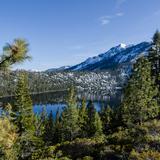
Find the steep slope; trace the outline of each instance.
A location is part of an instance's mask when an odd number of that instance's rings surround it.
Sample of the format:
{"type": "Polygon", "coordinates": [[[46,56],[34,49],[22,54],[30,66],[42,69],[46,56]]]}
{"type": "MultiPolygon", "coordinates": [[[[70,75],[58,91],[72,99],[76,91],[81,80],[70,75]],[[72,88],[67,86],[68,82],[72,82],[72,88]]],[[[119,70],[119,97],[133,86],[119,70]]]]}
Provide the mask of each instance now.
{"type": "Polygon", "coordinates": [[[147,53],[146,51],[151,47],[151,43],[147,42],[143,42],[136,45],[129,45],[121,44],[117,46],[112,48],[108,51],[107,52],[91,58],[89,58],[85,61],[81,63],[71,67],[66,70],[77,71],[87,71],[104,70],[114,68],[125,63],[131,64],[136,61],[137,58],[144,54],[148,54],[147,53]]]}

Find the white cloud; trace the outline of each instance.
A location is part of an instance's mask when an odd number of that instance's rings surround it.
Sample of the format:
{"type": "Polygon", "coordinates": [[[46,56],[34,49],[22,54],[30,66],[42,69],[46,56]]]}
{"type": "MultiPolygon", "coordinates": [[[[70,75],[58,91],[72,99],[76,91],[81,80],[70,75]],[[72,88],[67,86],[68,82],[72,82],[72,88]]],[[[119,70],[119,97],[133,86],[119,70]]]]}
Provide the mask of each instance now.
{"type": "Polygon", "coordinates": [[[120,17],[124,16],[124,13],[122,12],[118,12],[120,13],[117,13],[111,16],[112,15],[108,15],[102,16],[100,17],[99,20],[101,24],[101,25],[105,25],[109,24],[112,20],[118,17],[120,17]]]}
{"type": "Polygon", "coordinates": [[[108,19],[103,19],[101,22],[102,25],[105,25],[110,23],[110,20],[108,19]]]}
{"type": "Polygon", "coordinates": [[[115,15],[119,17],[120,17],[124,15],[124,13],[122,12],[120,12],[115,15]]]}
{"type": "Polygon", "coordinates": [[[112,18],[111,16],[101,16],[99,19],[99,20],[101,24],[101,25],[105,25],[109,24],[112,18]]]}
{"type": "Polygon", "coordinates": [[[110,23],[110,20],[105,18],[104,18],[99,21],[101,21],[101,25],[106,25],[110,23]]]}

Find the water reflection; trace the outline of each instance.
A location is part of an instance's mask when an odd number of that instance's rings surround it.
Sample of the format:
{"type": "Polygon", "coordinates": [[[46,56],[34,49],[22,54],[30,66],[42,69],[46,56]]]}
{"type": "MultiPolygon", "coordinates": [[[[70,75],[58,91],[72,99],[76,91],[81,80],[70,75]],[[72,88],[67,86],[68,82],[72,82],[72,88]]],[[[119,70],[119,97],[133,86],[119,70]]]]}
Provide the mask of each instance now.
{"type": "Polygon", "coordinates": [[[42,112],[45,108],[46,113],[48,114],[52,111],[53,116],[55,117],[56,115],[57,110],[59,110],[61,112],[66,105],[67,104],[48,104],[46,105],[34,105],[33,107],[33,111],[36,115],[40,115],[38,114],[42,113],[42,112]]]}
{"type": "MultiPolygon", "coordinates": [[[[53,116],[54,118],[56,115],[57,110],[61,111],[59,112],[63,111],[63,110],[66,106],[66,104],[64,103],[56,103],[58,104],[53,104],[39,105],[41,104],[37,105],[34,105],[33,108],[33,112],[38,115],[45,109],[45,111],[48,115],[52,110],[53,116]]],[[[101,108],[104,104],[105,103],[95,102],[94,101],[94,105],[97,111],[100,111],[101,108]]],[[[79,102],[78,105],[79,106],[82,104],[79,102]]]]}
{"type": "MultiPolygon", "coordinates": [[[[33,110],[35,114],[40,114],[45,106],[46,111],[49,115],[50,111],[52,111],[54,116],[55,116],[56,112],[58,109],[58,107],[61,111],[66,105],[66,100],[68,93],[67,91],[61,91],[57,92],[54,92],[37,94],[31,95],[31,96],[33,103],[33,110]]],[[[92,100],[94,102],[95,108],[96,108],[98,112],[102,106],[106,107],[109,103],[110,106],[116,106],[118,105],[120,101],[120,97],[118,94],[116,95],[111,98],[109,96],[105,96],[94,94],[95,95],[91,94],[84,92],[86,93],[79,93],[77,94],[77,98],[79,105],[83,97],[84,99],[85,97],[86,101],[92,100]]],[[[8,97],[0,98],[1,106],[3,106],[7,104],[9,101],[12,105],[15,99],[15,98],[13,95],[12,97],[8,97]]]]}

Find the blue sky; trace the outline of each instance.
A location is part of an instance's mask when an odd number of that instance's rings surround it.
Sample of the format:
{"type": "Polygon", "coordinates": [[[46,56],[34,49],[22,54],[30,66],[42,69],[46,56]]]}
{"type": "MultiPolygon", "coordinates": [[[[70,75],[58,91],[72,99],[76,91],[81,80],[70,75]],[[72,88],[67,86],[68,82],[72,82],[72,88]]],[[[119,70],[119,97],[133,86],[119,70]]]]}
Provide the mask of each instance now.
{"type": "Polygon", "coordinates": [[[31,62],[26,62],[25,64],[15,67],[27,69],[44,70],[50,68],[76,64],[84,60],[89,57],[99,54],[120,43],[130,44],[145,41],[150,41],[152,36],[156,29],[160,29],[160,0],[1,0],[0,5],[0,47],[2,48],[6,42],[10,42],[15,38],[25,38],[30,44],[30,54],[33,58],[31,62]]]}

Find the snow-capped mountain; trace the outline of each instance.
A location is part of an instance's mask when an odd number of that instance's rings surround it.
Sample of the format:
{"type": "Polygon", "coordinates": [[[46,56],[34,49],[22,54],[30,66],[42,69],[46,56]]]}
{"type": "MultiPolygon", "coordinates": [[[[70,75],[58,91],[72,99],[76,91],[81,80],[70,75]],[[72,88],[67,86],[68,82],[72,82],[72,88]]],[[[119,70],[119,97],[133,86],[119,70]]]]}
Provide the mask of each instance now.
{"type": "Polygon", "coordinates": [[[57,68],[52,68],[45,71],[48,72],[54,72],[57,71],[55,72],[59,71],[63,71],[68,69],[72,66],[64,66],[57,68]]]}
{"type": "Polygon", "coordinates": [[[83,62],[74,66],[68,68],[67,70],[76,71],[88,71],[103,70],[117,67],[119,65],[123,65],[121,64],[127,63],[131,64],[135,62],[137,58],[143,55],[147,54],[147,50],[151,47],[151,43],[147,42],[143,42],[136,45],[129,45],[121,44],[117,46],[112,48],[106,52],[97,56],[89,58],[83,62]]]}
{"type": "MultiPolygon", "coordinates": [[[[80,93],[87,98],[88,95],[92,97],[93,99],[98,100],[97,97],[100,97],[100,99],[106,99],[107,96],[107,101],[111,101],[112,97],[114,99],[113,101],[119,103],[121,99],[122,89],[127,82],[131,72],[133,64],[139,57],[143,55],[147,55],[148,51],[152,44],[148,42],[143,42],[136,45],[129,45],[121,44],[117,46],[112,48],[106,52],[97,56],[89,58],[83,62],[74,66],[70,67],[62,67],[59,69],[51,69],[46,72],[40,73],[40,76],[35,76],[35,74],[31,77],[37,77],[31,79],[37,79],[34,81],[43,81],[38,83],[46,85],[42,89],[46,90],[64,89],[69,88],[69,86],[73,85],[77,88],[77,93],[80,93]]],[[[32,82],[33,84],[36,82],[32,82]]]]}

